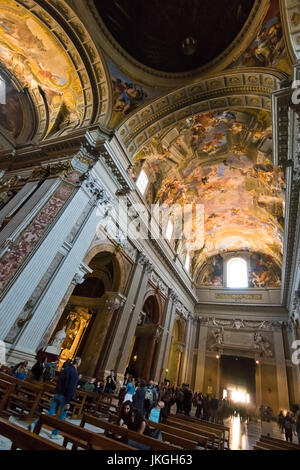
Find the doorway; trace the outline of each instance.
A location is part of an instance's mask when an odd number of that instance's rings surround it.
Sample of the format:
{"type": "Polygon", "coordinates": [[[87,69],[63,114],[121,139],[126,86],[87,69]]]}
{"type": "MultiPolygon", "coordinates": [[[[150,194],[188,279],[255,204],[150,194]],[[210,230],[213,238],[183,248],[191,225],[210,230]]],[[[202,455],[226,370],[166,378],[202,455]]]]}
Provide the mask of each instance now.
{"type": "Polygon", "coordinates": [[[256,391],[255,384],[255,361],[251,358],[235,356],[226,356],[222,355],[220,359],[220,397],[226,397],[235,402],[250,404],[254,404],[256,399],[255,392],[256,391]]]}

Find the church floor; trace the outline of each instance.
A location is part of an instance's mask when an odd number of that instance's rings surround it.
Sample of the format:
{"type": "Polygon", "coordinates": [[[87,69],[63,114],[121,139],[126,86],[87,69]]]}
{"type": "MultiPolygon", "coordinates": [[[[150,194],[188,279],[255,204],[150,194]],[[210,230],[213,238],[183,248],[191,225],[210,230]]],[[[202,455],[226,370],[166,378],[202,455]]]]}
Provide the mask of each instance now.
{"type": "MultiPolygon", "coordinates": [[[[239,418],[227,419],[224,424],[230,427],[230,446],[231,450],[252,450],[255,443],[259,440],[261,432],[261,427],[260,423],[250,422],[249,424],[241,422],[239,418]]],[[[273,423],[272,430],[272,437],[278,438],[284,440],[284,434],[281,433],[278,427],[277,423],[273,423]]],[[[11,445],[10,441],[0,435],[0,450],[9,450],[11,445]]],[[[28,423],[18,420],[14,417],[10,417],[10,421],[17,424],[22,427],[27,428],[28,423]]],[[[51,431],[46,429],[41,431],[41,436],[50,439],[51,431]]],[[[86,428],[99,433],[99,429],[87,424],[86,428]]],[[[55,441],[59,444],[62,444],[63,437],[59,436],[59,440],[55,441]]],[[[78,420],[72,420],[73,424],[79,425],[80,421],[78,420]]],[[[293,442],[297,444],[297,439],[294,435],[293,442]]],[[[70,443],[67,447],[71,447],[70,443]]]]}
{"type": "MultiPolygon", "coordinates": [[[[251,422],[249,423],[241,422],[239,418],[230,418],[227,420],[225,420],[224,424],[230,427],[230,450],[252,450],[254,446],[259,439],[261,434],[261,423],[251,422]]],[[[271,437],[279,439],[285,440],[285,436],[279,429],[277,423],[274,422],[272,425],[272,432],[271,437]]],[[[296,443],[298,442],[296,436],[293,437],[293,442],[296,443]]]]}

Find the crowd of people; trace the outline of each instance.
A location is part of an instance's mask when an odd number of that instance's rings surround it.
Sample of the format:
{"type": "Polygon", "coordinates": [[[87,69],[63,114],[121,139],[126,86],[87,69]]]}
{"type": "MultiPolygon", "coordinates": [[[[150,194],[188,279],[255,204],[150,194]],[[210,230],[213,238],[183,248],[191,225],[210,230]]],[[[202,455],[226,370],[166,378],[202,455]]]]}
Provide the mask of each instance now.
{"type": "Polygon", "coordinates": [[[277,420],[280,431],[285,434],[286,440],[288,442],[293,442],[293,436],[296,435],[298,440],[299,445],[300,443],[300,411],[294,412],[290,411],[286,413],[282,411],[280,411],[277,420]]]}
{"type": "MultiPolygon", "coordinates": [[[[60,408],[60,418],[65,420],[76,390],[80,390],[100,394],[111,394],[119,397],[119,425],[145,435],[161,439],[161,434],[157,429],[151,428],[151,422],[166,423],[168,417],[171,412],[190,416],[193,406],[195,410],[195,417],[212,423],[223,424],[226,419],[232,417],[238,417],[243,421],[259,420],[268,422],[275,421],[272,409],[268,406],[263,405],[258,409],[253,405],[248,404],[236,403],[226,398],[220,399],[213,395],[206,395],[202,393],[193,393],[188,384],[184,384],[180,387],[171,386],[170,381],[166,379],[159,385],[152,380],[147,381],[140,378],[134,378],[130,373],[126,372],[123,380],[118,380],[114,370],[103,380],[97,380],[96,376],[84,381],[83,374],[78,374],[78,369],[81,363],[80,358],[66,361],[58,372],[58,360],[47,362],[45,357],[37,360],[33,367],[29,370],[27,361],[23,361],[11,367],[9,373],[20,380],[28,378],[42,382],[56,382],[56,389],[54,398],[50,406],[49,414],[55,415],[60,408]]],[[[296,434],[300,445],[300,411],[294,412],[285,412],[281,411],[277,418],[279,429],[284,434],[287,441],[293,442],[293,436],[296,434]]],[[[141,448],[141,444],[134,442],[130,442],[133,447],[141,448]]],[[[58,431],[53,430],[53,437],[57,436],[58,431]]],[[[112,436],[121,440],[121,436],[112,436]]],[[[90,397],[87,402],[94,399],[90,397]]]]}

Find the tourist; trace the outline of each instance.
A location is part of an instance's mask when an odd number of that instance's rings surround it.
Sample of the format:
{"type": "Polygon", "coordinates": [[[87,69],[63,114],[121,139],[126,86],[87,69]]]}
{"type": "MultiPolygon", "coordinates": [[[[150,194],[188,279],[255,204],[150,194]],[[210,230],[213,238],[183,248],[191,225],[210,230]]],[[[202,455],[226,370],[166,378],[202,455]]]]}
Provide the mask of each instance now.
{"type": "MultiPolygon", "coordinates": [[[[150,427],[147,424],[142,414],[138,410],[134,408],[131,413],[131,419],[128,420],[127,428],[139,434],[143,434],[150,437],[153,437],[151,431],[150,427]]],[[[145,445],[130,439],[128,441],[128,445],[129,445],[140,450],[151,450],[150,446],[145,445]]],[[[123,427],[127,426],[124,423],[123,427]]]]}
{"type": "Polygon", "coordinates": [[[44,357],[42,358],[37,360],[37,361],[34,365],[31,370],[32,377],[34,380],[41,381],[43,375],[45,370],[45,364],[47,361],[46,357],[44,357]]]}
{"type": "Polygon", "coordinates": [[[293,428],[294,422],[292,417],[290,413],[288,412],[284,420],[284,422],[283,426],[285,434],[286,439],[287,443],[288,441],[293,442],[293,428]]]}
{"type": "Polygon", "coordinates": [[[110,374],[106,379],[106,383],[104,389],[104,393],[110,394],[114,394],[115,391],[117,387],[117,378],[116,378],[114,370],[112,370],[111,369],[110,374]]]}
{"type": "Polygon", "coordinates": [[[157,401],[158,397],[155,386],[154,385],[154,381],[150,379],[149,383],[146,388],[145,402],[144,404],[145,412],[148,416],[151,410],[154,406],[157,401]]]}
{"type": "Polygon", "coordinates": [[[27,369],[28,363],[28,361],[22,361],[11,368],[9,374],[16,377],[16,371],[21,368],[27,369]]]}
{"type": "Polygon", "coordinates": [[[124,402],[128,401],[132,402],[133,400],[133,396],[136,390],[135,386],[133,384],[133,380],[132,378],[128,378],[127,383],[125,390],[124,402]]]}
{"type": "Polygon", "coordinates": [[[284,418],[284,416],[282,410],[281,410],[278,416],[277,423],[278,421],[279,428],[281,432],[283,432],[284,418]]]}
{"type": "Polygon", "coordinates": [[[15,375],[16,378],[20,380],[25,380],[25,379],[27,376],[28,371],[27,370],[27,365],[26,367],[27,362],[22,362],[16,370],[14,375],[15,375]]]}
{"type": "MultiPolygon", "coordinates": [[[[77,370],[81,363],[81,358],[75,358],[73,364],[68,366],[60,375],[56,387],[55,394],[50,407],[48,414],[52,416],[56,416],[57,411],[60,410],[60,414],[59,416],[61,420],[65,420],[67,413],[70,408],[70,403],[73,399],[77,383],[78,383],[78,374],[77,370]]],[[[52,438],[56,438],[59,434],[59,430],[53,429],[51,436],[52,438]]],[[[36,420],[33,424],[29,426],[29,430],[33,430],[38,420],[36,420]]]]}
{"type": "Polygon", "coordinates": [[[63,364],[61,369],[61,373],[68,367],[71,365],[72,365],[72,359],[70,358],[66,360],[63,364]]]}
{"type": "Polygon", "coordinates": [[[91,378],[89,381],[84,384],[82,388],[83,390],[84,391],[93,393],[95,390],[95,386],[96,378],[91,378]]]}
{"type": "Polygon", "coordinates": [[[202,418],[203,404],[204,400],[203,399],[203,394],[201,393],[197,393],[196,396],[195,400],[196,410],[195,417],[200,419],[202,418]]]}
{"type": "Polygon", "coordinates": [[[160,401],[159,401],[155,407],[153,407],[150,413],[149,417],[149,421],[159,423],[161,419],[161,410],[164,409],[165,405],[164,402],[160,401]]]}
{"type": "Polygon", "coordinates": [[[119,420],[118,422],[119,426],[128,428],[128,423],[131,418],[132,410],[133,410],[133,406],[131,401],[127,401],[123,403],[120,409],[119,416],[119,420]]]}
{"type": "Polygon", "coordinates": [[[177,414],[181,414],[183,411],[183,406],[184,394],[182,389],[178,387],[176,390],[175,394],[176,404],[176,412],[177,414]]]}
{"type": "Polygon", "coordinates": [[[52,362],[46,362],[45,364],[45,368],[44,372],[43,377],[42,376],[44,382],[49,382],[53,381],[56,375],[58,363],[58,359],[52,362]]]}
{"type": "Polygon", "coordinates": [[[296,431],[299,445],[300,443],[300,413],[298,410],[295,426],[296,424],[296,431]]]}
{"type": "Polygon", "coordinates": [[[104,382],[102,381],[97,381],[96,385],[95,386],[95,393],[102,394],[103,392],[104,386],[104,382]]]}
{"type": "Polygon", "coordinates": [[[139,411],[142,417],[144,417],[145,413],[145,406],[146,386],[146,382],[143,380],[141,380],[138,387],[135,392],[133,396],[133,404],[135,408],[139,411]]]}
{"type": "Polygon", "coordinates": [[[189,390],[189,385],[187,385],[183,384],[183,395],[184,393],[183,406],[184,413],[186,416],[190,416],[190,414],[192,407],[193,394],[191,390],[189,390]]]}
{"type": "Polygon", "coordinates": [[[83,376],[84,375],[80,374],[78,376],[78,382],[76,388],[78,389],[82,389],[84,387],[85,383],[84,379],[83,381],[82,378],[83,380],[83,376]]]}

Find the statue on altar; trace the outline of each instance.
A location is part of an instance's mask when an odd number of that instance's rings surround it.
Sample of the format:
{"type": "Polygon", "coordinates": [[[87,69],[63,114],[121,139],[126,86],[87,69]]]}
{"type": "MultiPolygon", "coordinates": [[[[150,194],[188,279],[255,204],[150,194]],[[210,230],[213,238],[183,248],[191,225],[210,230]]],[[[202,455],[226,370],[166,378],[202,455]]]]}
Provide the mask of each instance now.
{"type": "Polygon", "coordinates": [[[57,332],[51,344],[47,346],[46,351],[48,353],[59,355],[61,351],[61,346],[66,336],[66,328],[63,328],[57,332]]]}

